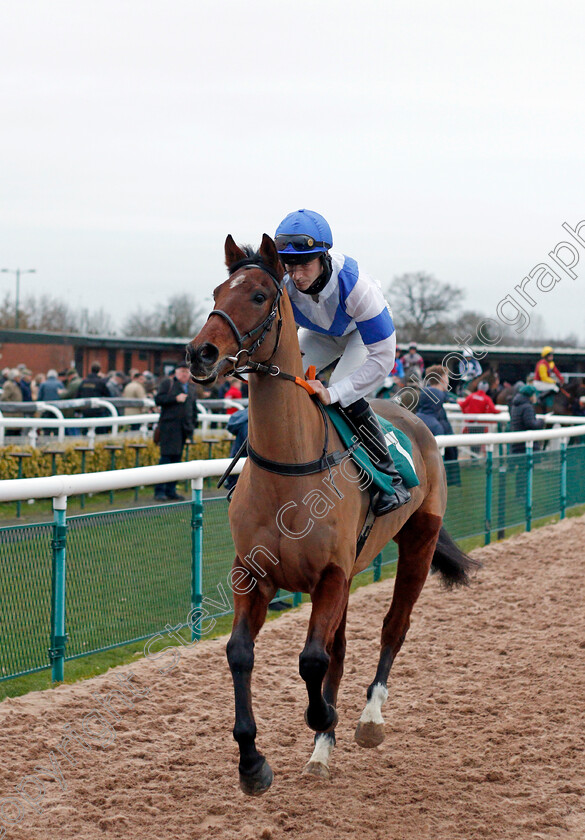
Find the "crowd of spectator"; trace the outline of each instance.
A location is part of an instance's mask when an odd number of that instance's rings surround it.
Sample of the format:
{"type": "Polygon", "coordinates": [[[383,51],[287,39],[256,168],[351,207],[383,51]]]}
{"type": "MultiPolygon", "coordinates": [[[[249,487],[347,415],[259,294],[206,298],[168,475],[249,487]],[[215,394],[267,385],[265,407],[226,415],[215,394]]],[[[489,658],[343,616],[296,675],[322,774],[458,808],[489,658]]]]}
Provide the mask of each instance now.
{"type": "MultiPolygon", "coordinates": [[[[187,366],[181,364],[168,376],[155,377],[150,371],[131,370],[128,374],[113,370],[103,375],[99,362],[94,362],[87,377],[81,378],[74,366],[60,371],[53,369],[34,375],[25,364],[3,369],[0,374],[0,402],[17,403],[97,398],[109,400],[119,398],[138,400],[152,399],[161,411],[160,433],[164,437],[161,444],[162,464],[177,457],[177,442],[179,438],[184,442],[192,433],[197,421],[197,400],[207,398],[239,400],[247,396],[247,384],[230,375],[211,388],[190,383],[187,366]]],[[[380,396],[388,396],[404,387],[416,385],[419,393],[416,415],[436,434],[453,434],[444,408],[445,402],[456,400],[450,392],[448,369],[436,365],[427,369],[414,341],[404,353],[397,349],[395,364],[380,396]]],[[[466,385],[479,376],[471,388],[462,389],[459,401],[463,414],[497,414],[495,400],[504,387],[513,392],[508,401],[511,417],[511,427],[514,431],[542,428],[544,421],[536,418],[535,405],[539,393],[534,385],[535,375],[529,375],[526,382],[518,382],[515,387],[500,383],[496,373],[489,382],[483,378],[481,368],[468,352],[460,364],[459,377],[466,385]]],[[[73,408],[63,405],[62,412],[65,417],[104,417],[108,410],[98,407],[73,408]]],[[[239,439],[247,429],[247,412],[243,412],[233,421],[237,427],[229,430],[239,439]]],[[[131,416],[148,411],[144,406],[136,405],[118,407],[118,413],[131,416]]],[[[553,370],[553,348],[545,347],[540,365],[545,362],[553,370]]],[[[176,489],[170,486],[157,488],[159,497],[175,498],[176,489]]],[[[445,461],[457,461],[457,451],[454,447],[446,447],[445,461]]],[[[226,409],[228,414],[235,414],[238,410],[232,406],[226,409]]],[[[513,446],[513,451],[523,451],[524,444],[513,446]]],[[[68,429],[67,434],[78,434],[80,430],[68,429]]],[[[555,368],[552,375],[560,377],[555,368]]]]}
{"type": "MultiPolygon", "coordinates": [[[[144,399],[155,394],[162,377],[158,380],[148,371],[131,370],[128,375],[120,371],[113,370],[104,375],[101,370],[101,365],[96,362],[91,365],[90,373],[83,379],[74,367],[61,370],[50,369],[45,373],[39,373],[33,376],[32,371],[22,363],[15,368],[4,368],[0,374],[0,402],[28,402],[65,400],[96,397],[106,399],[118,398],[135,399],[144,399]]],[[[128,407],[123,410],[126,415],[141,412],[140,408],[128,407]]]]}

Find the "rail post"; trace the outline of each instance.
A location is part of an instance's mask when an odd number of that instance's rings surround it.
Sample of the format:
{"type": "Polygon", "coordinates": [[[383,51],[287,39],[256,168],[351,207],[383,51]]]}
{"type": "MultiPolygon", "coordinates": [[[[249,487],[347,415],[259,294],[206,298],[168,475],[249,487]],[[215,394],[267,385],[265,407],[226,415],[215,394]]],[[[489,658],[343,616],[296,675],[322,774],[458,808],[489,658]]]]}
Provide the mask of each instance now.
{"type": "Polygon", "coordinates": [[[65,629],[66,568],[66,539],[67,525],[66,521],[67,499],[66,495],[53,498],[54,521],[53,526],[52,553],[52,581],[51,604],[51,631],[49,655],[52,665],[52,681],[64,681],[64,670],[65,652],[67,637],[65,629]]]}
{"type": "Polygon", "coordinates": [[[382,553],[380,553],[373,559],[373,581],[376,582],[380,580],[381,578],[382,553]]]}
{"type": "Polygon", "coordinates": [[[526,528],[526,532],[531,532],[533,500],[533,472],[534,464],[533,441],[527,441],[526,444],[526,528]]]}
{"type": "Polygon", "coordinates": [[[502,444],[499,444],[498,455],[498,527],[498,531],[497,535],[498,539],[505,539],[506,501],[507,479],[507,455],[504,459],[504,448],[502,444]]]}
{"type": "MultiPolygon", "coordinates": [[[[202,476],[191,480],[191,488],[192,492],[191,509],[192,553],[192,571],[191,604],[192,610],[200,609],[202,604],[203,591],[203,505],[202,501],[203,481],[202,476]]],[[[199,640],[201,635],[200,626],[200,619],[191,626],[191,641],[199,640]]]]}
{"type": "Polygon", "coordinates": [[[484,544],[489,545],[491,541],[492,500],[493,494],[493,445],[489,444],[486,448],[486,485],[485,508],[485,529],[484,544]]]}
{"type": "Polygon", "coordinates": [[[564,437],[561,441],[560,460],[560,519],[564,519],[566,517],[567,495],[567,447],[568,439],[564,437]]]}

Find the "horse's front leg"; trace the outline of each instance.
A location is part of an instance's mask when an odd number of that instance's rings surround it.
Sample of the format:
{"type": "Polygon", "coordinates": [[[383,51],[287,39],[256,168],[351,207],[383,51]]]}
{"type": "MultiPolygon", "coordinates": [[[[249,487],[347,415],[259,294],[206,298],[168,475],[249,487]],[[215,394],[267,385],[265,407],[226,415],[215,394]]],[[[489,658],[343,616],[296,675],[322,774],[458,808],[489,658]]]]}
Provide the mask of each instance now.
{"type": "Polygon", "coordinates": [[[319,733],[331,731],[337,722],[337,715],[333,702],[335,698],[332,693],[327,699],[322,696],[322,684],[330,664],[330,656],[329,652],[335,633],[341,622],[348,599],[349,585],[342,568],[331,562],[325,569],[312,595],[313,607],[305,646],[299,658],[299,672],[307,687],[309,703],[305,713],[305,720],[310,728],[319,733]]]}
{"type": "Polygon", "coordinates": [[[240,752],[239,773],[240,777],[240,786],[244,793],[251,795],[259,795],[269,788],[273,779],[273,772],[263,755],[256,750],[255,740],[257,731],[252,708],[251,679],[254,662],[254,641],[265,620],[268,603],[275,592],[257,584],[249,593],[243,594],[234,593],[234,619],[231,636],[226,649],[227,656],[233,680],[235,699],[235,722],[233,734],[238,744],[240,752]]]}
{"type": "MultiPolygon", "coordinates": [[[[341,621],[335,633],[330,652],[330,660],[323,688],[323,695],[325,702],[336,709],[339,686],[343,673],[346,646],[345,627],[346,629],[347,603],[341,621]]],[[[329,762],[336,741],[335,736],[335,728],[329,731],[317,733],[314,740],[315,745],[313,753],[303,772],[322,779],[330,779],[329,762]]]]}

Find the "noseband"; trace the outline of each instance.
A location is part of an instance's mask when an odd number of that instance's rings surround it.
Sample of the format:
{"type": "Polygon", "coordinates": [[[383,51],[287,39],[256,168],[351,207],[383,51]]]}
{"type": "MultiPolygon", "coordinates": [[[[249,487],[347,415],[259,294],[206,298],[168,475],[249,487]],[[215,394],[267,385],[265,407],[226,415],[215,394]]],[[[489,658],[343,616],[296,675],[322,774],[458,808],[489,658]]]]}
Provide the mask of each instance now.
{"type": "Polygon", "coordinates": [[[278,347],[282,325],[282,316],[280,310],[280,303],[283,291],[283,286],[276,273],[272,267],[248,257],[235,263],[229,268],[229,276],[240,270],[259,269],[270,276],[276,287],[276,293],[271,310],[266,318],[257,326],[242,335],[232,318],[224,310],[215,309],[209,314],[208,319],[214,315],[221,317],[229,326],[238,344],[238,351],[235,356],[227,358],[234,363],[234,372],[242,372],[246,371],[246,365],[239,366],[240,356],[245,353],[248,359],[255,353],[264,341],[278,313],[277,335],[274,349],[267,363],[274,355],[278,347]],[[248,347],[244,347],[244,342],[254,337],[260,331],[259,337],[248,347]]]}

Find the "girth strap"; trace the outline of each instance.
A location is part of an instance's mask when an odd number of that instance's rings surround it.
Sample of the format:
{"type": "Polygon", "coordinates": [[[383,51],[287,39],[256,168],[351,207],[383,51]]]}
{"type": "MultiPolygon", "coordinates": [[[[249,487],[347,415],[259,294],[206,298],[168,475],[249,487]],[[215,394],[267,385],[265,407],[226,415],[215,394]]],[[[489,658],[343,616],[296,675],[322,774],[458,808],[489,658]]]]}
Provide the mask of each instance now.
{"type": "Polygon", "coordinates": [[[255,464],[264,470],[284,476],[301,476],[319,473],[339,464],[347,457],[351,455],[360,444],[359,440],[345,451],[335,451],[312,461],[300,463],[285,463],[267,459],[258,454],[248,443],[248,455],[255,464]]]}

